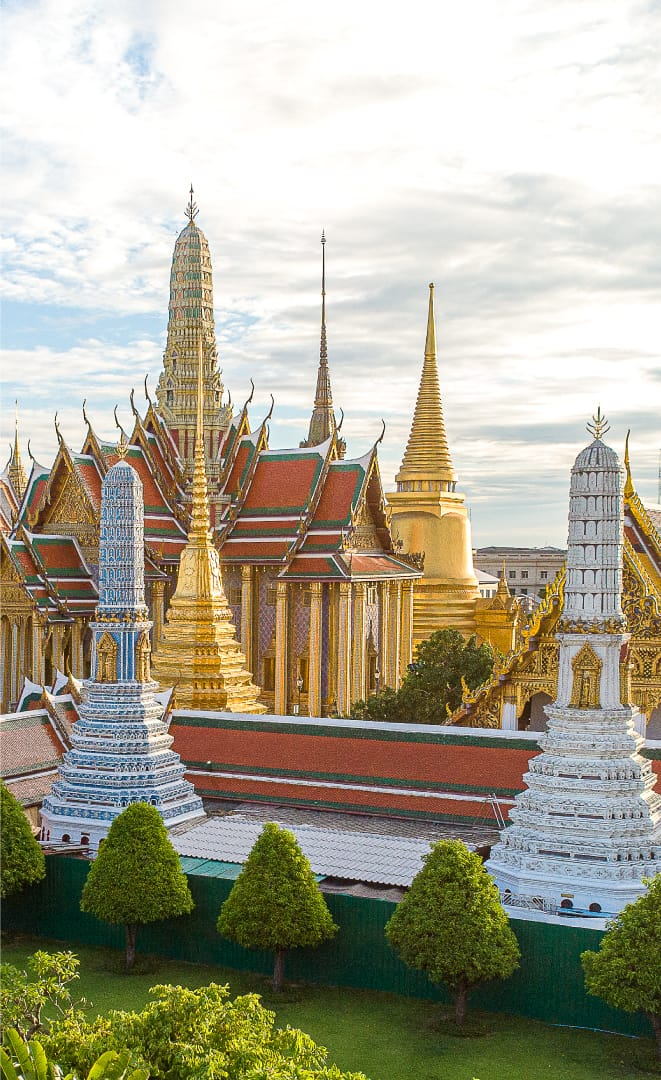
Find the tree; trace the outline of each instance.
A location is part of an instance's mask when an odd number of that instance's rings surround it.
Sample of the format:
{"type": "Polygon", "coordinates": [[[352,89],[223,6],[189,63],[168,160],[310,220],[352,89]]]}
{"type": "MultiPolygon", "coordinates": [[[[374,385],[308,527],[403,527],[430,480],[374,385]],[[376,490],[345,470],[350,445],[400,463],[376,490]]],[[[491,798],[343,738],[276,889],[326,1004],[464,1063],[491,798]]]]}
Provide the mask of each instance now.
{"type": "Polygon", "coordinates": [[[0,1015],[4,1027],[15,1028],[23,1039],[27,1040],[51,1022],[43,1019],[44,1008],[52,1018],[62,1018],[75,1015],[77,1007],[85,1004],[84,998],[74,1003],[71,995],[70,984],[79,977],[78,972],[79,961],[71,951],[51,953],[39,950],[28,959],[28,970],[22,971],[10,964],[1,964],[0,969],[0,1015]]]}
{"type": "Polygon", "coordinates": [[[275,1014],[263,1007],[257,995],[249,994],[230,1000],[228,986],[211,985],[195,989],[164,985],[150,989],[151,999],[140,1012],[113,1011],[106,1017],[75,1024],[59,1023],[43,1041],[47,1052],[65,1068],[84,1072],[98,1055],[100,1045],[106,1050],[129,1050],[131,1066],[146,1069],[155,1077],[175,1077],[181,1080],[214,1080],[222,1076],[227,1080],[245,1080],[268,1076],[273,1080],[366,1080],[362,1073],[342,1073],[336,1066],[327,1064],[327,1052],[301,1030],[274,1028],[275,1014]]]}
{"type": "Polygon", "coordinates": [[[81,910],[95,915],[104,922],[125,926],[126,966],[129,971],[134,963],[137,926],[189,913],[194,906],[187,880],[157,808],[140,801],[132,804],[115,819],[91,867],[82,892],[81,910]]]}
{"type": "Polygon", "coordinates": [[[476,636],[466,640],[459,631],[452,629],[438,630],[417,646],[414,663],[410,665],[398,692],[389,688],[355,704],[351,715],[356,719],[439,724],[447,721],[447,707],[453,712],[461,703],[464,683],[473,690],[489,678],[493,670],[494,654],[489,644],[483,643],[478,646],[476,636]]]}
{"type": "Polygon", "coordinates": [[[444,983],[454,1000],[457,1025],[464,1023],[470,990],[490,980],[508,978],[518,966],[520,954],[516,938],[509,926],[508,919],[500,903],[498,890],[479,857],[459,841],[440,841],[433,845],[420,870],[386,926],[387,939],[408,965],[425,971],[433,983],[444,983]]]}
{"type": "Polygon", "coordinates": [[[599,952],[587,951],[581,954],[586,987],[590,994],[601,997],[608,1005],[630,1012],[642,1011],[651,1022],[656,1038],[658,1056],[661,1060],[661,873],[646,882],[647,890],[638,900],[626,906],[611,923],[601,942],[599,952]]]}
{"type": "Polygon", "coordinates": [[[5,898],[44,878],[46,873],[44,855],[32,834],[30,824],[20,804],[2,782],[0,786],[0,808],[1,822],[0,845],[0,858],[2,870],[0,885],[0,897],[5,898]]]}
{"type": "Polygon", "coordinates": [[[273,823],[267,823],[254,845],[244,866],[220,912],[217,925],[218,932],[247,947],[274,951],[273,989],[277,992],[281,989],[286,951],[293,948],[317,945],[334,935],[337,929],[313,875],[309,862],[302,852],[293,834],[273,823]]]}

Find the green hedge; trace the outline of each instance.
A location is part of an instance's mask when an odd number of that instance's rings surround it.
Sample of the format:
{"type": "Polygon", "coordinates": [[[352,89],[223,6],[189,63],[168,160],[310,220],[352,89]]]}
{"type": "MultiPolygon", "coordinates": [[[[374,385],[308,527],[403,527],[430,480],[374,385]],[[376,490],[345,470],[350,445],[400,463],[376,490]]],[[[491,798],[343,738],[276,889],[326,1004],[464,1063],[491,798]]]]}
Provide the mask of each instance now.
{"type": "MultiPolygon", "coordinates": [[[[551,1023],[609,1030],[630,1035],[651,1034],[645,1018],[612,1009],[584,992],[580,952],[598,948],[602,931],[515,919],[511,922],[522,951],[521,967],[512,978],[475,992],[471,1000],[476,1007],[526,1016],[551,1023]]],[[[443,992],[431,984],[423,974],[407,968],[388,945],[383,930],[396,905],[387,901],[332,894],[326,900],[340,931],[334,939],[317,949],[292,951],[287,957],[286,977],[294,980],[373,989],[414,997],[444,1000],[443,992]]],[[[78,944],[123,948],[123,928],[111,927],[80,911],[79,900],[90,863],[65,856],[48,856],[46,880],[22,894],[6,899],[3,906],[3,929],[78,944]]],[[[218,913],[233,884],[231,880],[188,874],[195,905],[193,915],[146,926],[138,931],[137,951],[170,958],[268,973],[272,971],[272,954],[247,950],[219,936],[215,928],[218,913]]]]}

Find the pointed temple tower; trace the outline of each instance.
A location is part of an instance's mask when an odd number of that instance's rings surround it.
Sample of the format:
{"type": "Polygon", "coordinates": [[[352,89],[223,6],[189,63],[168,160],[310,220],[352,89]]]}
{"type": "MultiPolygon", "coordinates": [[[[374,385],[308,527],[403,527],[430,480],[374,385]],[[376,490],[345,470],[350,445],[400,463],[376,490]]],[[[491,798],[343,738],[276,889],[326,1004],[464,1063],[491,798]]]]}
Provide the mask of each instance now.
{"type": "Polygon", "coordinates": [[[123,459],[128,446],[123,438],[118,448],[120,459],[106,474],[102,486],[99,567],[99,605],[91,627],[93,635],[93,671],[71,735],[72,749],[65,754],[58,778],[42,808],[42,837],[49,840],[82,843],[96,849],[116,816],[131,802],[144,801],[156,806],[168,827],[203,815],[202,802],[186,779],[179,756],[169,748],[173,741],[163,720],[163,706],[155,697],[157,685],[150,677],[149,621],[144,596],[143,486],[135,470],[123,459]]]}
{"type": "Polygon", "coordinates": [[[19,443],[18,426],[18,402],[16,402],[15,431],[14,445],[12,451],[7,472],[8,478],[19,500],[23,497],[27,484],[27,477],[21,459],[19,443]]]}
{"type": "MultiPolygon", "coordinates": [[[[322,302],[320,356],[314,405],[309,427],[308,438],[300,443],[301,448],[318,446],[327,441],[333,434],[337,435],[338,429],[333,408],[332,396],[328,363],[326,323],[325,290],[325,233],[322,232],[321,242],[322,246],[322,302]]],[[[338,436],[337,443],[338,458],[345,458],[346,442],[338,436]]]]}
{"type": "Polygon", "coordinates": [[[443,415],[437,365],[434,314],[434,285],[430,283],[427,331],[423,368],[411,431],[400,470],[396,476],[397,490],[387,496],[393,535],[406,553],[424,555],[424,575],[414,589],[413,644],[417,644],[439,628],[453,627],[467,634],[476,631],[475,610],[478,593],[477,581],[473,568],[470,524],[463,494],[456,491],[457,477],[452,464],[443,415]]]}
{"type": "Polygon", "coordinates": [[[204,376],[204,409],[205,453],[210,479],[217,481],[218,467],[216,461],[219,445],[229,425],[231,414],[230,405],[222,407],[223,386],[218,366],[214,321],[212,267],[207,239],[194,220],[198,212],[191,187],[189,203],[185,211],[189,221],[176,240],[171,269],[167,342],[157,389],[158,407],[178,448],[188,476],[192,475],[196,434],[198,343],[202,341],[204,376]]]}
{"type": "Polygon", "coordinates": [[[567,573],[562,615],[558,624],[559,664],[557,698],[546,709],[549,731],[540,737],[541,754],[531,760],[524,778],[527,785],[510,814],[513,824],[503,831],[487,865],[499,885],[504,902],[557,906],[615,914],[645,891],[641,880],[661,872],[661,796],[654,791],[655,778],[650,761],[640,755],[643,740],[636,730],[637,709],[630,703],[628,635],[622,609],[623,535],[623,473],[616,453],[601,440],[608,428],[599,411],[588,430],[595,438],[578,456],[571,473],[567,573]]]}
{"type": "Polygon", "coordinates": [[[222,710],[249,713],[264,713],[266,708],[257,701],[261,690],[253,684],[244,655],[237,641],[231,611],[222,586],[219,556],[211,537],[204,449],[205,439],[202,398],[203,390],[203,355],[200,343],[198,365],[196,439],[192,499],[192,515],[187,544],[180,557],[176,591],[171,600],[161,638],[156,647],[153,660],[154,676],[163,687],[175,686],[176,701],[179,708],[222,710]]]}

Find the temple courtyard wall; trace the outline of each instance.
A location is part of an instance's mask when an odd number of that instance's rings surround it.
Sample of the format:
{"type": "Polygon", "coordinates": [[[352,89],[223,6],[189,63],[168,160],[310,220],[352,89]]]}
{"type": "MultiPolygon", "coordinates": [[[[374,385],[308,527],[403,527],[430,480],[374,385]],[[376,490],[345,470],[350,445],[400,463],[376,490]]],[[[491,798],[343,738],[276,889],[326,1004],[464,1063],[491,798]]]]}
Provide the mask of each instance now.
{"type": "MultiPolygon", "coordinates": [[[[549,1023],[599,1029],[630,1035],[652,1034],[644,1018],[612,1009],[585,992],[579,956],[584,949],[597,949],[604,931],[572,922],[566,925],[538,916],[533,920],[524,912],[510,919],[522,952],[521,966],[511,979],[491,985],[470,995],[473,1008],[521,1015],[549,1023]]],[[[286,979],[383,991],[421,999],[447,1000],[442,990],[430,983],[422,973],[407,969],[387,943],[383,930],[395,907],[392,901],[329,893],[326,898],[339,931],[335,938],[314,950],[293,950],[286,958],[286,979]]],[[[22,894],[7,899],[2,906],[5,932],[26,933],[63,943],[74,950],[79,944],[123,948],[123,927],[113,927],[79,911],[80,896],[90,864],[85,859],[48,855],[46,880],[22,894]]],[[[247,950],[219,936],[215,928],[219,911],[233,884],[232,877],[208,877],[209,864],[200,859],[198,869],[188,861],[187,874],[196,907],[191,915],[142,927],[137,935],[139,953],[209,965],[215,964],[270,974],[272,970],[272,954],[247,950]]]]}
{"type": "MultiPolygon", "coordinates": [[[[523,780],[530,759],[539,753],[539,733],[410,724],[397,724],[303,717],[259,716],[174,710],[170,727],[175,749],[186,766],[186,775],[203,799],[223,799],[310,806],[320,809],[431,819],[470,824],[498,825],[493,799],[494,795],[505,820],[516,795],[526,787],[523,780]]],[[[661,742],[647,741],[643,751],[661,777],[661,742]]]]}

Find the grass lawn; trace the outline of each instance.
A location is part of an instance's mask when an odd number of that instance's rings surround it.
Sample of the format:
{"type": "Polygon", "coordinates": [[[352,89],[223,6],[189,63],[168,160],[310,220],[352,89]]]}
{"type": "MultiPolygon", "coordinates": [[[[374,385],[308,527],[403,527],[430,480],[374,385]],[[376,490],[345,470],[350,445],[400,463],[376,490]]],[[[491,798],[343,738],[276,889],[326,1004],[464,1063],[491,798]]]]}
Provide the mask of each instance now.
{"type": "MultiPolygon", "coordinates": [[[[230,985],[232,996],[253,991],[261,995],[265,1006],[276,1011],[278,1024],[299,1027],[328,1049],[330,1059],[343,1069],[363,1070],[370,1080],[525,1080],[640,1080],[661,1075],[655,1063],[653,1041],[548,1026],[538,1022],[502,1014],[469,1013],[466,1033],[458,1037],[447,1009],[437,1004],[378,992],[287,984],[281,995],[273,995],[268,981],[262,975],[138,956],[134,973],[123,974],[123,955],[113,950],[72,948],[81,960],[81,978],[75,985],[76,995],[88,999],[90,1014],[105,1013],[111,1008],[138,1009],[147,1000],[149,988],[157,983],[174,983],[194,987],[213,982],[230,985]]],[[[4,943],[2,960],[22,967],[36,947],[54,951],[67,946],[38,939],[13,939],[4,943]]]]}

